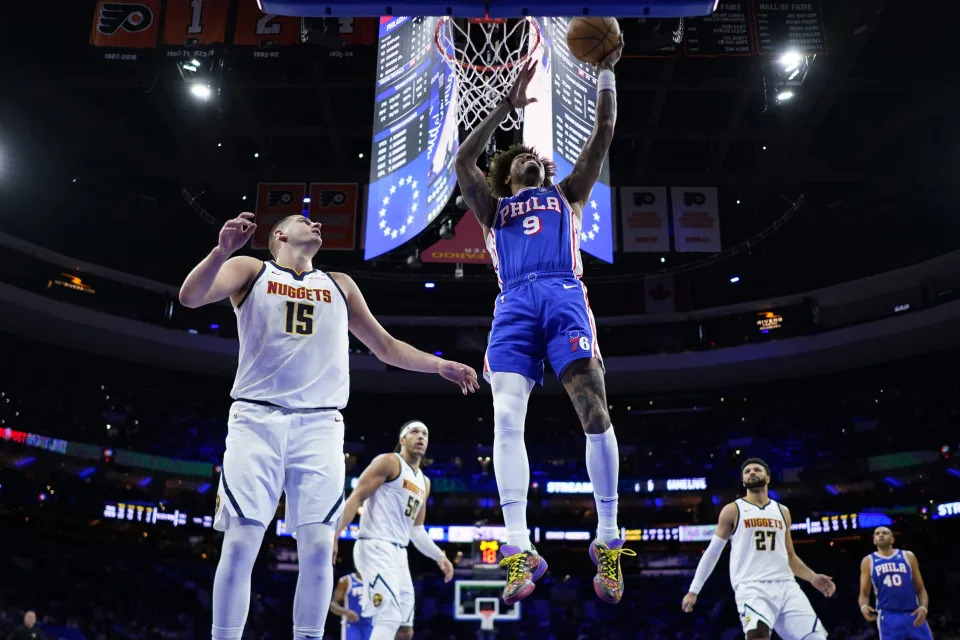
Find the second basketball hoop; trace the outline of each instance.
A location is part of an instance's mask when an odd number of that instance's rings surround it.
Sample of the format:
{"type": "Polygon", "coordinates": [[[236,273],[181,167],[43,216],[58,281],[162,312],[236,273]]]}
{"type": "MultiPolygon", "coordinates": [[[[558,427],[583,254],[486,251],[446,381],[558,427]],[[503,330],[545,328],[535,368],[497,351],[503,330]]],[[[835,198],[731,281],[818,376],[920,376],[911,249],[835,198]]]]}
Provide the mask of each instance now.
{"type": "MultiPolygon", "coordinates": [[[[473,129],[506,95],[526,61],[543,53],[544,43],[539,23],[532,17],[513,19],[462,19],[445,16],[438,21],[435,34],[435,45],[455,73],[457,79],[458,103],[458,121],[467,130],[473,129]]],[[[518,129],[524,120],[522,111],[514,111],[500,125],[504,130],[518,129]]]]}

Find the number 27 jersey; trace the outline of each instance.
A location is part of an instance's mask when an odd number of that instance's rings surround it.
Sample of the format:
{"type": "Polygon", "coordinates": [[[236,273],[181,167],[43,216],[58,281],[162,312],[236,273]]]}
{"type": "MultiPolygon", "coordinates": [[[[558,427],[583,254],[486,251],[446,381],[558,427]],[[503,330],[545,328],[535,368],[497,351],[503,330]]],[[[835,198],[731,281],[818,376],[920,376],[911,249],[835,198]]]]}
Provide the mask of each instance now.
{"type": "Polygon", "coordinates": [[[544,187],[529,187],[512,196],[499,198],[494,222],[485,239],[500,285],[525,275],[537,272],[569,272],[578,278],[582,273],[582,260],[580,254],[580,222],[558,185],[544,187]]]}

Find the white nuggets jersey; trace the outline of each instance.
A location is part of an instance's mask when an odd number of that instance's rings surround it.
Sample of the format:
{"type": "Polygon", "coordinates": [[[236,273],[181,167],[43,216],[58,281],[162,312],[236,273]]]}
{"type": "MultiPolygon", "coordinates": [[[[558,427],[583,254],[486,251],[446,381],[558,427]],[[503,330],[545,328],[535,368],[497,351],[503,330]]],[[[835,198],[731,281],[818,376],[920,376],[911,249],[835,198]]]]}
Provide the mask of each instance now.
{"type": "Polygon", "coordinates": [[[238,369],[231,395],[234,399],[263,402],[290,409],[345,408],[349,392],[348,311],[345,296],[332,278],[318,269],[299,274],[269,260],[263,266],[247,294],[235,309],[238,323],[239,343],[238,369]]]}
{"type": "Polygon", "coordinates": [[[738,511],[738,521],[731,536],[730,579],[735,590],[740,583],[760,581],[794,580],[794,575],[789,566],[786,545],[786,522],[779,504],[771,499],[762,507],[755,505],[741,498],[735,501],[738,511]]]}
{"type": "Polygon", "coordinates": [[[408,545],[411,530],[426,497],[426,480],[421,470],[415,471],[397,452],[395,455],[400,461],[400,472],[397,477],[384,483],[364,502],[358,535],[359,539],[376,539],[385,541],[404,547],[408,545]]]}

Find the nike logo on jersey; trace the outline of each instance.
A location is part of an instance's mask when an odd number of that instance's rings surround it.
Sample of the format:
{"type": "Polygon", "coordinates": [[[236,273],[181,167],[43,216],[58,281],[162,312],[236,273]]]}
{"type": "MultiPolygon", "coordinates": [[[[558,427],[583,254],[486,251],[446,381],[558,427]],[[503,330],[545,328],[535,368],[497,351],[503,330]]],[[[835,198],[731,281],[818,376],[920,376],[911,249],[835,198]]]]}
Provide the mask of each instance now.
{"type": "Polygon", "coordinates": [[[572,289],[577,287],[579,285],[569,285],[563,284],[565,285],[562,285],[564,289],[572,289]]]}

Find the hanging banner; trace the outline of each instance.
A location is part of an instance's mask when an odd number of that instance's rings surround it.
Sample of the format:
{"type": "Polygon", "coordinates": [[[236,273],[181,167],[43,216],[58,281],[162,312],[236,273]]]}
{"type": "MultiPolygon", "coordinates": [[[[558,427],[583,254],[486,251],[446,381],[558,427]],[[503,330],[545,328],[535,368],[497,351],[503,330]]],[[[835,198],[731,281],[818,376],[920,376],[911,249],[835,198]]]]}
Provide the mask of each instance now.
{"type": "Polygon", "coordinates": [[[624,252],[670,252],[669,227],[669,213],[666,187],[620,187],[621,228],[624,252]]]}
{"type": "Polygon", "coordinates": [[[222,45],[225,41],[230,0],[166,0],[162,43],[168,47],[166,57],[201,58],[212,54],[211,45],[222,45]]]}
{"type": "Polygon", "coordinates": [[[358,205],[358,185],[354,183],[311,183],[309,193],[310,200],[309,205],[310,219],[321,224],[321,235],[323,239],[321,250],[351,250],[356,248],[356,224],[358,205]]]}
{"type": "MultiPolygon", "coordinates": [[[[134,2],[121,2],[106,0],[96,0],[94,16],[90,39],[90,44],[94,46],[124,49],[133,49],[156,48],[160,21],[160,0],[138,0],[134,2]]],[[[136,60],[138,54],[131,52],[127,54],[114,53],[105,55],[105,59],[136,60]]]]}
{"type": "Polygon", "coordinates": [[[374,46],[377,42],[379,30],[379,20],[376,18],[353,18],[339,17],[339,30],[342,46],[374,46]]]}
{"type": "Polygon", "coordinates": [[[675,278],[673,274],[665,274],[667,275],[648,276],[644,278],[644,312],[655,314],[673,313],[677,311],[677,293],[675,283],[675,278]]]}
{"type": "Polygon", "coordinates": [[[302,183],[259,183],[255,213],[255,222],[257,226],[253,236],[251,246],[255,249],[267,249],[270,230],[278,221],[287,216],[295,214],[302,214],[305,205],[303,201],[306,193],[306,185],[302,183]]]}
{"type": "Polygon", "coordinates": [[[301,44],[301,18],[264,13],[258,8],[256,0],[239,0],[233,44],[243,46],[254,46],[259,48],[252,53],[254,58],[279,58],[280,54],[275,47],[301,44]]]}
{"type": "Polygon", "coordinates": [[[671,197],[674,225],[675,252],[719,252],[721,248],[717,191],[716,187],[671,187],[671,197]]]}
{"type": "Polygon", "coordinates": [[[443,263],[491,264],[490,256],[486,248],[481,227],[472,211],[468,210],[454,227],[455,237],[447,240],[442,239],[427,249],[421,251],[420,258],[422,262],[443,263]]]}

